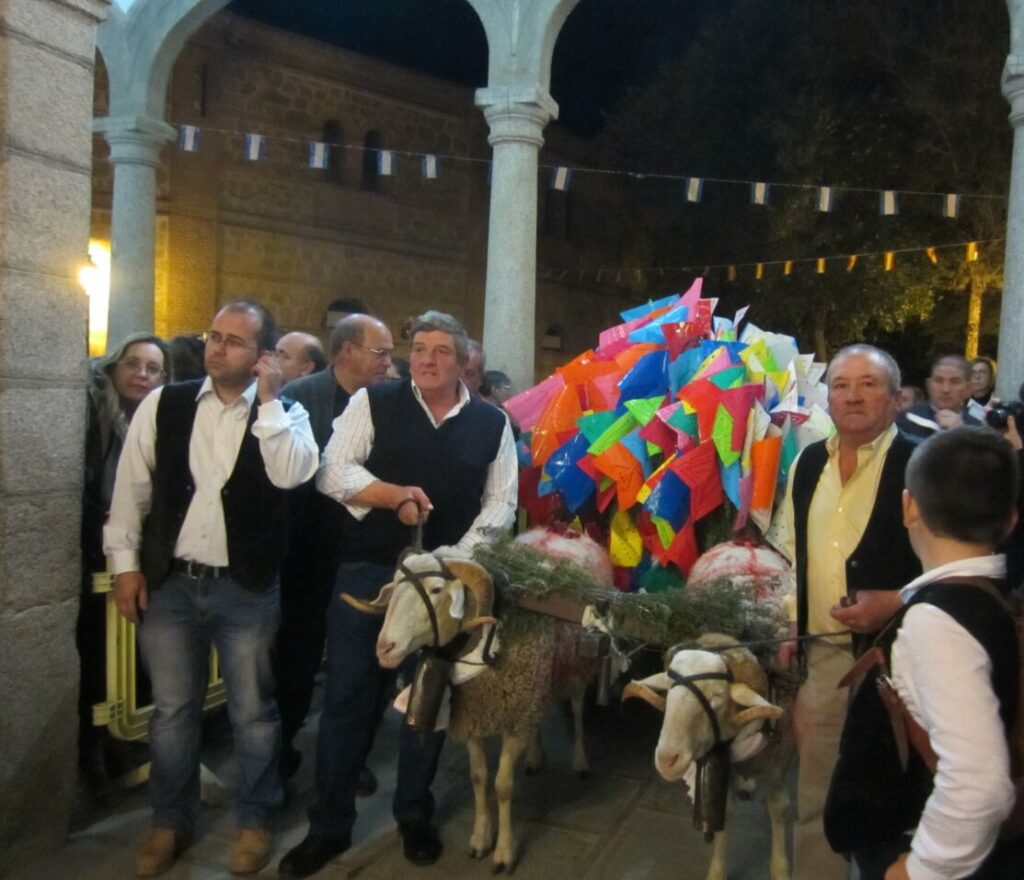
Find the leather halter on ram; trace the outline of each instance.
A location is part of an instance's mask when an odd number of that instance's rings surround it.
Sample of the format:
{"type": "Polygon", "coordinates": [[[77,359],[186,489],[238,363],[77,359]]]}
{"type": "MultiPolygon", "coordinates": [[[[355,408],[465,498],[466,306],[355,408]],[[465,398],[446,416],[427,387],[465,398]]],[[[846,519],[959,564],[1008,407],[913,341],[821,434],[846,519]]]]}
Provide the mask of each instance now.
{"type": "Polygon", "coordinates": [[[417,572],[405,563],[406,555],[399,565],[398,572],[401,576],[384,586],[372,602],[358,599],[346,593],[341,593],[341,599],[361,612],[380,615],[385,613],[395,589],[405,582],[411,584],[424,604],[430,623],[433,643],[426,649],[451,659],[468,650],[471,639],[479,636],[479,629],[487,624],[496,624],[497,620],[492,614],[494,599],[494,590],[490,577],[482,567],[475,563],[458,560],[442,560],[435,556],[437,569],[417,572]],[[462,622],[456,636],[446,644],[441,643],[440,627],[435,609],[423,580],[436,576],[449,583],[459,581],[474,600],[476,616],[462,622]]]}
{"type": "MultiPolygon", "coordinates": [[[[695,683],[699,681],[720,680],[729,683],[730,698],[733,702],[747,707],[733,714],[727,721],[735,731],[754,721],[761,719],[776,719],[784,713],[776,706],[755,704],[764,699],[763,695],[758,693],[760,681],[743,681],[751,678],[750,671],[745,668],[748,664],[743,659],[731,656],[732,650],[724,650],[720,655],[726,667],[723,672],[705,672],[684,676],[671,668],[672,661],[682,648],[676,645],[665,653],[665,674],[672,682],[664,694],[647,684],[635,681],[628,683],[623,692],[623,699],[632,698],[642,699],[663,713],[666,709],[667,690],[677,686],[684,686],[694,695],[710,722],[714,737],[714,744],[722,743],[721,724],[707,697],[695,683]]],[[[756,679],[764,675],[758,666],[756,679]]]]}

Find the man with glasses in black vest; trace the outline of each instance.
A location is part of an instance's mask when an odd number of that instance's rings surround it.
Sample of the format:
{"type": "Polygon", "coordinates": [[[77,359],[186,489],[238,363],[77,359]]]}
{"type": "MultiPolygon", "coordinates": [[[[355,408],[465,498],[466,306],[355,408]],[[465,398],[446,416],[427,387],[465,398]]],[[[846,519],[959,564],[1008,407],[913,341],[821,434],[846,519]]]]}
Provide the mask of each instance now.
{"type": "Polygon", "coordinates": [[[105,552],[114,558],[114,598],[120,614],[138,625],[138,639],[152,684],[155,710],[150,724],[152,830],[136,854],[136,876],[156,876],[169,868],[190,841],[199,803],[199,755],[202,707],[208,680],[207,665],[211,644],[217,648],[241,776],[236,801],[237,834],[231,847],[231,873],[257,873],[270,860],[270,826],[283,798],[278,769],[280,728],[270,656],[279,621],[278,571],[287,538],[286,492],[314,475],[319,458],[305,409],[278,399],[282,376],[274,353],[275,325],[272,316],[257,302],[239,299],[222,307],[207,335],[204,360],[208,378],[158,388],[140,404],[128,433],[117,472],[109,520],[104,528],[105,552]]]}
{"type": "MultiPolygon", "coordinates": [[[[343,540],[343,557],[327,614],[327,680],[318,737],[316,778],[317,800],[311,811],[308,836],[281,860],[279,873],[300,878],[314,873],[351,845],[357,775],[373,743],[379,700],[393,682],[394,672],[380,668],[374,650],[383,619],[357,611],[338,598],[341,592],[370,601],[393,576],[400,552],[408,545],[420,511],[424,515],[423,549],[443,554],[465,555],[494,529],[508,529],[513,523],[517,497],[517,463],[511,429],[505,413],[470,394],[460,375],[469,357],[465,329],[450,315],[432,311],[418,317],[411,327],[411,379],[374,385],[356,392],[336,424],[316,480],[320,491],[346,506],[352,516],[343,540]]],[[[431,865],[441,854],[441,842],[432,823],[434,800],[430,790],[444,738],[443,730],[421,737],[404,726],[400,736],[397,782],[393,805],[407,860],[416,865],[431,865]]]]}
{"type": "Polygon", "coordinates": [[[888,352],[861,343],[839,350],[826,371],[829,411],[837,432],[832,438],[809,445],[792,466],[784,509],[788,555],[795,571],[795,591],[791,630],[793,635],[838,633],[828,638],[786,642],[779,650],[779,664],[786,669],[800,649],[808,675],[799,690],[792,716],[799,761],[797,818],[794,825],[793,880],[840,880],[848,876],[848,863],[832,851],[824,837],[822,814],[846,714],[847,692],[836,688],[866,637],[837,634],[848,630],[863,635],[876,632],[900,606],[898,590],[921,571],[903,526],[901,500],[904,470],[915,445],[894,427],[901,384],[899,367],[888,352]]]}

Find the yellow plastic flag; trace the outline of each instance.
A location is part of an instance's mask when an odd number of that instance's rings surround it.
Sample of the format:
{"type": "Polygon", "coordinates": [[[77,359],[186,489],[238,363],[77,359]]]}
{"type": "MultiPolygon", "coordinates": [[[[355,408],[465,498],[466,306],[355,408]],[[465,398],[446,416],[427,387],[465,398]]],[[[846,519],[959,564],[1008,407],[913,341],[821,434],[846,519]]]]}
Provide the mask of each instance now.
{"type": "Polygon", "coordinates": [[[968,242],[966,250],[966,262],[972,262],[977,261],[979,257],[977,242],[968,242]]]}
{"type": "Polygon", "coordinates": [[[783,275],[788,276],[792,274],[793,266],[793,260],[786,260],[783,264],[783,275]]]}
{"type": "Polygon", "coordinates": [[[730,265],[727,269],[727,280],[731,282],[736,280],[736,272],[737,274],[736,266],[730,265]]]}
{"type": "Polygon", "coordinates": [[[937,251],[935,247],[929,247],[924,250],[928,258],[933,264],[937,264],[938,260],[937,251]]]}
{"type": "Polygon", "coordinates": [[[857,255],[850,255],[847,260],[846,269],[847,272],[851,272],[855,267],[858,259],[857,255]]]}
{"type": "Polygon", "coordinates": [[[826,270],[826,258],[817,258],[816,263],[816,274],[824,274],[826,270]]]}
{"type": "Polygon", "coordinates": [[[627,510],[617,510],[611,521],[609,541],[609,555],[612,565],[631,568],[638,566],[643,554],[643,544],[641,536],[627,510]]]}
{"type": "Polygon", "coordinates": [[[893,269],[894,263],[895,253],[891,251],[884,253],[884,269],[887,273],[893,269]]]}
{"type": "Polygon", "coordinates": [[[764,275],[764,263],[757,263],[755,267],[755,279],[759,280],[763,279],[764,275]]]}

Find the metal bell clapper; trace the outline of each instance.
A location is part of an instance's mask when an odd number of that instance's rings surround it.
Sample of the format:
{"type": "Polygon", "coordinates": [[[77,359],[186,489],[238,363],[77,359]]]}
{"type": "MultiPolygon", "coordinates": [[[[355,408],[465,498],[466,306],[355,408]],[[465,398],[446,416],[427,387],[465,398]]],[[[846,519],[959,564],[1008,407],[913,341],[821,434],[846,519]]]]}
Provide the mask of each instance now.
{"type": "Polygon", "coordinates": [[[695,829],[704,833],[705,841],[711,843],[715,833],[724,830],[730,779],[730,755],[728,743],[720,742],[697,762],[694,799],[693,822],[695,829]]]}
{"type": "Polygon", "coordinates": [[[430,653],[423,653],[417,666],[411,689],[405,720],[405,725],[420,733],[427,734],[434,731],[447,687],[450,681],[451,661],[430,653]]]}

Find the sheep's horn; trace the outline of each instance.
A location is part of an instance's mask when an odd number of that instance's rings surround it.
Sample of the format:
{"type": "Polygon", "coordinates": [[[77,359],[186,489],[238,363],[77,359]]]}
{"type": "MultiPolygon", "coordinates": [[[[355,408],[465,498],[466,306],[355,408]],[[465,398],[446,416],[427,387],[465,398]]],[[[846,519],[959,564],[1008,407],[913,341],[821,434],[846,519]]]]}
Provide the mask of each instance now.
{"type": "Polygon", "coordinates": [[[391,597],[391,593],[394,588],[393,584],[385,584],[382,588],[376,599],[369,603],[366,599],[358,599],[347,593],[341,593],[341,600],[351,605],[355,610],[368,615],[381,615],[387,612],[387,605],[388,601],[391,597]]]}
{"type": "Polygon", "coordinates": [[[490,616],[478,616],[465,621],[462,625],[462,630],[472,630],[487,625],[495,625],[498,623],[497,618],[490,616]]]}
{"type": "Polygon", "coordinates": [[[493,582],[489,573],[477,563],[466,560],[453,560],[445,559],[444,563],[452,573],[473,595],[476,601],[476,613],[480,616],[489,616],[493,608],[493,582]]]}
{"type": "Polygon", "coordinates": [[[661,712],[664,713],[666,706],[666,698],[647,686],[634,682],[629,682],[622,691],[622,699],[637,698],[642,700],[648,703],[661,712]]]}
{"type": "Polygon", "coordinates": [[[784,710],[779,707],[771,705],[752,706],[737,713],[730,718],[730,725],[735,728],[738,729],[753,721],[760,719],[778,719],[784,714],[784,710]]]}

